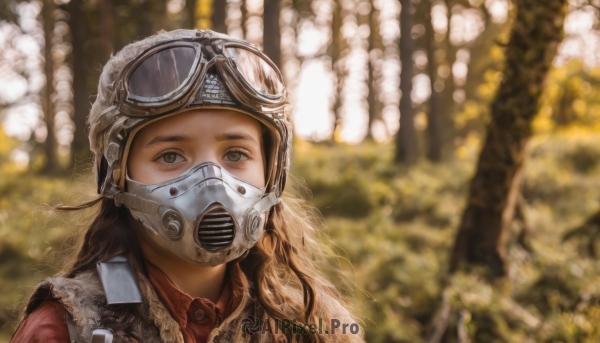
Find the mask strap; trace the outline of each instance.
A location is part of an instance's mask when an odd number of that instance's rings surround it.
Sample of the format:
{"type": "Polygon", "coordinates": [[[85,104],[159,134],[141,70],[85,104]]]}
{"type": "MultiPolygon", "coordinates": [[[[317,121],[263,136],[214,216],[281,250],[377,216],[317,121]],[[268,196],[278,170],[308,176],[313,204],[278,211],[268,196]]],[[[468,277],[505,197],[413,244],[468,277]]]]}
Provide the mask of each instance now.
{"type": "Polygon", "coordinates": [[[142,212],[150,214],[158,214],[160,205],[153,201],[145,199],[129,193],[121,192],[114,195],[114,200],[116,205],[119,206],[124,205],[128,208],[136,210],[142,212]]]}
{"type": "Polygon", "coordinates": [[[271,192],[258,201],[253,207],[258,213],[262,213],[271,209],[274,205],[278,204],[281,200],[275,194],[275,192],[271,192]]]}

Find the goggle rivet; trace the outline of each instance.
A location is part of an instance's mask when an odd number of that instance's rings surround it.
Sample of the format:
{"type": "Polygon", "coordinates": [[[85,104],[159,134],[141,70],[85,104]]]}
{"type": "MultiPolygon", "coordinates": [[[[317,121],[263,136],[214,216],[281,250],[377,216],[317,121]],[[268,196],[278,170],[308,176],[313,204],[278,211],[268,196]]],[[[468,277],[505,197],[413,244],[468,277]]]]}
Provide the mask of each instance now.
{"type": "Polygon", "coordinates": [[[239,186],[238,188],[238,192],[243,195],[246,193],[246,189],[242,186],[239,186]]]}
{"type": "Polygon", "coordinates": [[[171,189],[170,187],[170,192],[171,196],[174,196],[178,194],[178,189],[174,187],[172,187],[171,189]]]}

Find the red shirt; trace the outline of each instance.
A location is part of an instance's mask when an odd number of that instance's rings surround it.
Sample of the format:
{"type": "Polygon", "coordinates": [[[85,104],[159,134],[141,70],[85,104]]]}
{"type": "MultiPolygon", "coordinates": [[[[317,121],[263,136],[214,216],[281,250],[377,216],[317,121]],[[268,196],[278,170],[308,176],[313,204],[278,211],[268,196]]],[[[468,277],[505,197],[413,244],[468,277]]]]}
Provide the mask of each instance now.
{"type": "MultiPolygon", "coordinates": [[[[184,339],[185,343],[205,343],[211,331],[216,327],[230,314],[235,310],[241,301],[242,283],[240,283],[241,271],[238,264],[228,265],[224,288],[220,297],[216,303],[204,298],[194,298],[178,289],[162,271],[148,262],[147,265],[149,279],[159,297],[174,319],[178,323],[184,339]]],[[[15,343],[69,343],[69,335],[66,323],[66,311],[58,300],[47,299],[20,324],[10,342],[15,343]]]]}

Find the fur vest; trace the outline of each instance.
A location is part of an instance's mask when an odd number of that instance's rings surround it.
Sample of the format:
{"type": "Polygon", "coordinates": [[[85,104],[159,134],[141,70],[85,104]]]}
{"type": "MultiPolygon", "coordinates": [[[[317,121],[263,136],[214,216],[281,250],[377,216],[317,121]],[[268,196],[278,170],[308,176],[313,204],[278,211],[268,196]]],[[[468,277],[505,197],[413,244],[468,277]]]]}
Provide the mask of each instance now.
{"type": "MultiPolygon", "coordinates": [[[[58,300],[65,308],[75,325],[76,343],[90,343],[93,330],[101,327],[101,314],[105,311],[116,311],[108,305],[102,284],[96,271],[88,271],[80,274],[73,278],[56,277],[47,279],[37,286],[26,308],[26,315],[32,313],[44,299],[50,298],[58,300]]],[[[264,324],[267,317],[264,311],[252,295],[253,291],[252,285],[243,294],[239,306],[217,327],[210,334],[206,343],[238,343],[297,342],[299,335],[291,334],[291,328],[287,329],[285,335],[271,326],[271,332],[265,332],[261,325],[262,332],[252,333],[257,329],[256,325],[252,325],[244,331],[245,326],[257,318],[262,318],[264,324]]],[[[156,294],[150,282],[145,276],[138,274],[138,285],[144,302],[139,305],[138,320],[133,325],[141,340],[139,343],[185,343],[178,324],[156,294]]],[[[335,318],[340,324],[335,334],[324,335],[329,342],[364,342],[362,329],[356,323],[359,332],[351,332],[353,328],[348,326],[342,331],[342,324],[355,322],[346,309],[336,300],[326,295],[318,294],[325,310],[316,312],[324,318],[335,318]]],[[[128,338],[123,331],[115,331],[113,343],[137,343],[136,339],[128,338]]],[[[324,327],[328,330],[329,324],[325,323],[324,327]]]]}

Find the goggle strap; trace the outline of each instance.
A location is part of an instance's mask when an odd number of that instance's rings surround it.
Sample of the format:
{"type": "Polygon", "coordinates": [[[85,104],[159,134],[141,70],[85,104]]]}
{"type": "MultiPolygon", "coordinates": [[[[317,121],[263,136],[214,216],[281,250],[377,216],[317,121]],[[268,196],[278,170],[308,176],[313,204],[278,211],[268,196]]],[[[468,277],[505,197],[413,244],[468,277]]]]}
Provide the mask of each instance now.
{"type": "Polygon", "coordinates": [[[104,129],[113,123],[119,113],[120,113],[117,107],[113,105],[107,108],[100,114],[100,118],[99,120],[100,124],[100,128],[97,130],[102,130],[104,129]]]}

